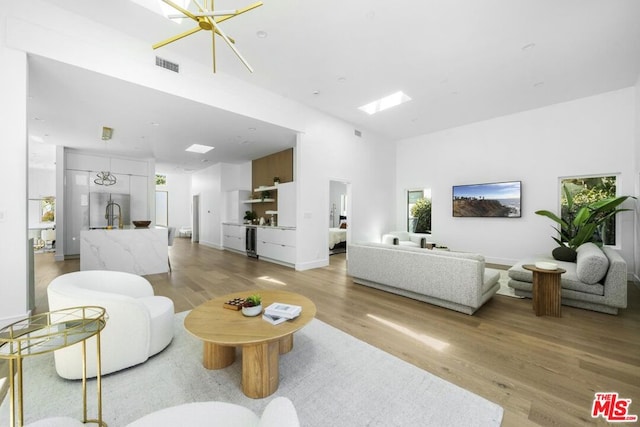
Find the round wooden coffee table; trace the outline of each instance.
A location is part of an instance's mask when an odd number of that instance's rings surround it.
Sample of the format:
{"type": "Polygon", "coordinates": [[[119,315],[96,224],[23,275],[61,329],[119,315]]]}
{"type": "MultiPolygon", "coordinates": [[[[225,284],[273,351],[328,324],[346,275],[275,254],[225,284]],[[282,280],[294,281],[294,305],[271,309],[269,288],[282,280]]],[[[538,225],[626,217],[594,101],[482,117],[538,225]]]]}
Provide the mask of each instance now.
{"type": "Polygon", "coordinates": [[[230,365],[235,361],[236,346],[242,348],[242,388],[245,395],[252,398],[263,398],[275,392],[279,384],[279,355],[289,352],[293,347],[293,334],[313,319],[316,313],[316,308],[313,302],[304,296],[286,291],[260,289],[229,294],[210,300],[195,308],[186,316],[184,324],[187,331],[204,342],[203,364],[206,369],[221,369],[230,365]],[[224,303],[235,298],[245,298],[253,294],[261,295],[263,309],[274,302],[278,302],[301,306],[302,310],[300,315],[294,319],[275,325],[263,320],[261,315],[253,317],[245,317],[242,312],[224,308],[224,303]]]}

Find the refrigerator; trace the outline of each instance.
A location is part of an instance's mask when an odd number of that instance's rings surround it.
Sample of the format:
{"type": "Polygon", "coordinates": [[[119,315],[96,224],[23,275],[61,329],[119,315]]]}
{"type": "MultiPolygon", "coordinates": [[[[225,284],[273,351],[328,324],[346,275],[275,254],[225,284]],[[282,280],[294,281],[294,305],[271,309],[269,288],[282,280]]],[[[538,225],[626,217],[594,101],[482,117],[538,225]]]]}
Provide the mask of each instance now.
{"type": "Polygon", "coordinates": [[[113,226],[118,227],[120,216],[121,216],[123,225],[130,225],[130,195],[126,194],[97,192],[91,192],[89,195],[89,229],[102,228],[106,228],[111,220],[113,226]]]}

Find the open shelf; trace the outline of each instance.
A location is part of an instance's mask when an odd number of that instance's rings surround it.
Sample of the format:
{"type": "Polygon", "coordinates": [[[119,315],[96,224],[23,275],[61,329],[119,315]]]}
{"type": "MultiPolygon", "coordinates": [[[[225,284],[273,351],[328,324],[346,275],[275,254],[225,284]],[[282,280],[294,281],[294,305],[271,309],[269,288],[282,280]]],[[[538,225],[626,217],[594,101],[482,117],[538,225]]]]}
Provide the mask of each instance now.
{"type": "Polygon", "coordinates": [[[256,188],[255,187],[254,192],[268,191],[273,190],[277,190],[278,186],[262,186],[260,187],[256,188]]]}
{"type": "Polygon", "coordinates": [[[262,203],[275,202],[275,199],[271,198],[267,198],[263,199],[257,199],[243,200],[242,203],[262,203]]]}

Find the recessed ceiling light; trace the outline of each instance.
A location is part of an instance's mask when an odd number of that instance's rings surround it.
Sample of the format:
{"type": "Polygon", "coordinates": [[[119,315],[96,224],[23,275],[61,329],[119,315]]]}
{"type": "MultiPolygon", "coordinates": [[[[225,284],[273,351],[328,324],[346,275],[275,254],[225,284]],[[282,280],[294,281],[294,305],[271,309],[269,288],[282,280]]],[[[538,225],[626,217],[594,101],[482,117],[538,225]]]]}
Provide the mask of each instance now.
{"type": "Polygon", "coordinates": [[[544,85],[544,81],[539,81],[537,82],[536,82],[532,85],[535,87],[539,87],[544,85]]]}
{"type": "Polygon", "coordinates": [[[256,32],[256,36],[259,38],[266,38],[268,35],[268,33],[262,30],[256,32]]]}
{"type": "Polygon", "coordinates": [[[154,126],[159,126],[159,123],[154,122],[150,122],[151,125],[154,126]]]}
{"type": "Polygon", "coordinates": [[[251,131],[256,131],[256,128],[254,127],[249,127],[248,130],[251,131]]]}
{"type": "Polygon", "coordinates": [[[184,151],[199,153],[203,154],[206,153],[211,150],[215,148],[211,146],[202,145],[198,144],[193,144],[184,151]]]}
{"type": "Polygon", "coordinates": [[[521,50],[522,49],[524,51],[532,49],[537,45],[534,43],[529,43],[522,46],[521,50]]]}
{"type": "Polygon", "coordinates": [[[384,110],[394,107],[411,100],[409,96],[400,91],[394,93],[362,106],[357,108],[371,115],[384,110]]]}
{"type": "Polygon", "coordinates": [[[316,90],[314,92],[313,90],[313,95],[319,95],[320,93],[320,91],[316,90]]]}

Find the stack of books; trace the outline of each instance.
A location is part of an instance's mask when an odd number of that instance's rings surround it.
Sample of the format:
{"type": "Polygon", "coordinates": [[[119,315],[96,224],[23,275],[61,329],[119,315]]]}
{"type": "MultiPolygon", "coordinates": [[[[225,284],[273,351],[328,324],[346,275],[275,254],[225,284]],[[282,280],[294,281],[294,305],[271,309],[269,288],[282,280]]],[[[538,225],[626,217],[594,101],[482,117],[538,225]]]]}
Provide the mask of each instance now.
{"type": "Polygon", "coordinates": [[[301,306],[275,302],[268,306],[265,310],[263,314],[263,319],[275,325],[282,323],[286,321],[294,318],[300,315],[302,308],[301,306]]]}

